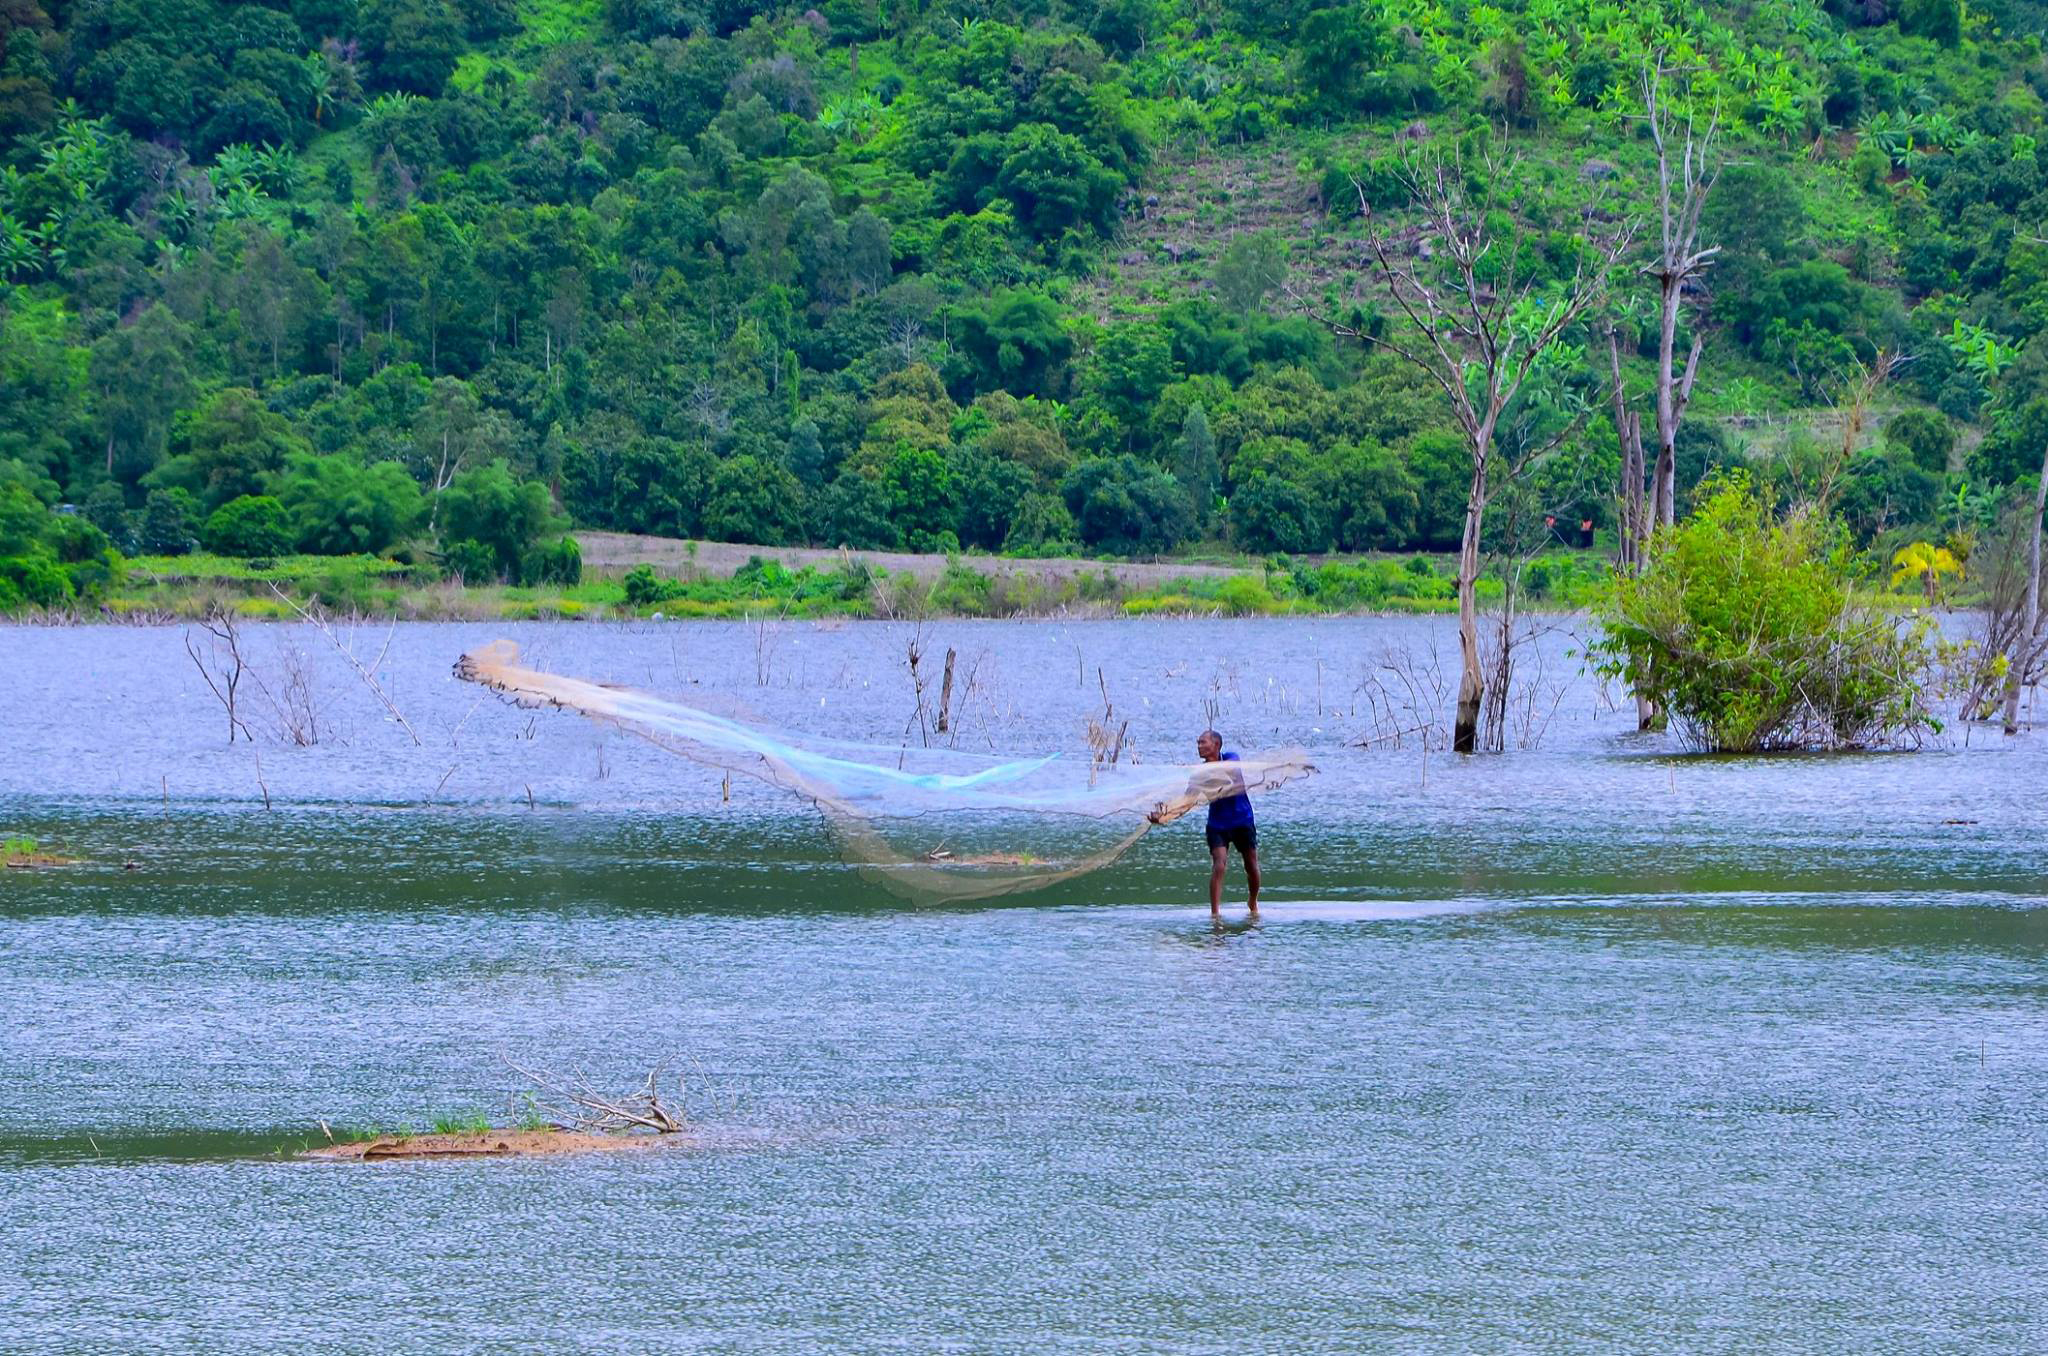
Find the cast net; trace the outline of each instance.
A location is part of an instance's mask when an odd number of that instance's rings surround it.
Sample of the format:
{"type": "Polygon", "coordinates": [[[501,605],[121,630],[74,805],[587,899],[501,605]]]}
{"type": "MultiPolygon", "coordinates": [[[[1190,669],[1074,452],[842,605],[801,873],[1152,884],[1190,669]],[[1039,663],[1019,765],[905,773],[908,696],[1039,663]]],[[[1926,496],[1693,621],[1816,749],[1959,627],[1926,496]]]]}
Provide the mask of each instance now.
{"type": "Polygon", "coordinates": [[[640,691],[545,672],[520,665],[517,646],[501,639],[459,659],[455,676],[486,686],[524,705],[559,707],[617,728],[699,763],[759,779],[812,801],[831,824],[845,860],[902,896],[935,901],[983,898],[1046,886],[1108,866],[1149,832],[1221,797],[1268,791],[1314,771],[1303,750],[1281,750],[1225,762],[1184,764],[1109,763],[1052,755],[1004,760],[943,749],[890,749],[778,732],[640,691]]]}

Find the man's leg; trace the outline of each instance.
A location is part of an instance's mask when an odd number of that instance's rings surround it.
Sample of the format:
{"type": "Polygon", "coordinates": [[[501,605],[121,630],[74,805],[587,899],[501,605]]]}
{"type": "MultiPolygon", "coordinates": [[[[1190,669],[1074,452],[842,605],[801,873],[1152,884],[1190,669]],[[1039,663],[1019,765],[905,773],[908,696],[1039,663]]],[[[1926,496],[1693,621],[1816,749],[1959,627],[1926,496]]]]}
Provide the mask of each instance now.
{"type": "Polygon", "coordinates": [[[1241,849],[1241,853],[1248,885],[1248,911],[1257,914],[1261,879],[1255,846],[1247,846],[1241,849]]]}
{"type": "Polygon", "coordinates": [[[1220,914],[1221,895],[1226,872],[1228,848],[1226,844],[1219,843],[1211,846],[1212,870],[1209,887],[1212,914],[1220,914]]]}

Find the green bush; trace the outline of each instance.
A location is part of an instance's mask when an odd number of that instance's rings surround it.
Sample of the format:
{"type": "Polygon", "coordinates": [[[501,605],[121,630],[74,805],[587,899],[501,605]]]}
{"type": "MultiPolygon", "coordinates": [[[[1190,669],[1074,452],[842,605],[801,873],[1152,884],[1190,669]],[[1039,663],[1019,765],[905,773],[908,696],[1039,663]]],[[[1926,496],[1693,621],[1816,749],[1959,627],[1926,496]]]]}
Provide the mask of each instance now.
{"type": "Polygon", "coordinates": [[[984,617],[992,614],[992,578],[956,561],[950,561],[938,579],[930,596],[930,604],[934,609],[974,617],[984,617]]]}
{"type": "Polygon", "coordinates": [[[1924,470],[1938,475],[1947,471],[1950,454],[1956,440],[1955,428],[1950,419],[1939,411],[1911,408],[1895,416],[1885,425],[1885,439],[1909,452],[1914,463],[1924,470]]]}
{"type": "Polygon", "coordinates": [[[472,559],[465,559],[464,578],[475,580],[516,575],[537,540],[553,522],[553,505],[546,486],[534,481],[518,482],[503,458],[459,473],[440,496],[438,524],[443,540],[456,543],[446,549],[451,560],[466,546],[480,546],[492,555],[491,568],[471,572],[472,559]]]}
{"type": "Polygon", "coordinates": [[[107,547],[97,555],[88,559],[65,563],[62,568],[70,582],[73,593],[81,601],[96,603],[104,599],[126,573],[126,565],[119,553],[107,547]]]}
{"type": "Polygon", "coordinates": [[[676,596],[681,590],[680,582],[658,575],[651,564],[643,562],[630,570],[623,578],[624,600],[631,606],[640,607],[662,602],[676,596]]]}
{"type": "Polygon", "coordinates": [[[293,457],[277,486],[277,497],[290,515],[300,549],[316,554],[337,555],[384,552],[411,531],[424,508],[418,486],[402,466],[386,460],[367,466],[343,455],[293,457]]]}
{"type": "Polygon", "coordinates": [[[498,556],[494,549],[474,539],[465,538],[449,544],[443,551],[442,564],[446,574],[471,586],[496,582],[500,576],[498,556]]]}
{"type": "Polygon", "coordinates": [[[228,501],[207,517],[199,534],[207,550],[223,555],[251,558],[282,555],[292,551],[295,539],[289,516],[281,502],[276,497],[244,495],[228,501]]]}
{"type": "Polygon", "coordinates": [[[1939,728],[1920,698],[1930,655],[1923,631],[1903,629],[1893,616],[1854,602],[1855,560],[1841,525],[1806,507],[1777,520],[1744,476],[1709,483],[1695,517],[1656,534],[1643,572],[1618,581],[1601,617],[1603,635],[1590,649],[1603,673],[1623,679],[1666,711],[1680,735],[1697,748],[1728,752],[1865,745],[1939,728]]]}
{"type": "Polygon", "coordinates": [[[536,548],[527,558],[522,567],[522,574],[534,583],[573,586],[580,583],[582,575],[582,558],[579,545],[573,537],[565,535],[550,546],[536,548]]]}
{"type": "Polygon", "coordinates": [[[72,584],[63,567],[46,555],[38,554],[0,558],[0,581],[5,581],[9,592],[17,596],[17,608],[22,602],[39,607],[59,607],[73,598],[72,584]]]}
{"type": "Polygon", "coordinates": [[[44,531],[43,540],[60,563],[69,564],[95,560],[102,556],[112,544],[107,534],[88,520],[74,515],[52,515],[44,531]]]}
{"type": "Polygon", "coordinates": [[[152,490],[148,495],[138,532],[141,548],[145,553],[174,556],[188,554],[196,547],[192,525],[198,507],[192,495],[182,488],[152,490]]]}
{"type": "Polygon", "coordinates": [[[1217,598],[1226,611],[1233,616],[1259,615],[1275,611],[1280,604],[1264,581],[1252,575],[1238,575],[1228,579],[1218,588],[1217,598]]]}

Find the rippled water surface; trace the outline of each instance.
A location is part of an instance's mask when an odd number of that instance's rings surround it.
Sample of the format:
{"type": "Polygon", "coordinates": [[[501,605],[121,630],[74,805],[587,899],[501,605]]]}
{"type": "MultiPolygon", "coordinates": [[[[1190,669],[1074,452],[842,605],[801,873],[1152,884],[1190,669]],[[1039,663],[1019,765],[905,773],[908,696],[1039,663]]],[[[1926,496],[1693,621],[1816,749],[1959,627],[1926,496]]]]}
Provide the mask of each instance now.
{"type": "MultiPolygon", "coordinates": [[[[806,806],[562,714],[518,711],[448,678],[453,657],[495,630],[420,625],[354,635],[418,743],[312,632],[252,630],[252,682],[307,674],[321,742],[299,748],[253,686],[241,697],[256,740],[234,742],[175,630],[0,630],[10,721],[0,744],[0,834],[28,833],[83,860],[0,880],[0,1350],[2020,1352],[2048,1347],[2048,737],[1958,736],[1920,754],[1735,760],[1679,757],[1578,673],[1569,634],[1547,642],[1525,750],[1462,761],[1383,738],[1404,723],[1388,655],[1452,654],[1434,621],[931,625],[925,660],[957,648],[963,750],[1085,754],[1084,725],[1110,699],[1144,759],[1174,759],[1211,720],[1241,749],[1306,743],[1322,772],[1260,804],[1267,916],[1210,924],[1198,827],[1157,832],[1116,867],[1040,894],[947,909],[903,905],[843,867],[806,806]],[[628,1084],[668,1051],[687,1056],[699,1139],[680,1151],[575,1160],[331,1166],[288,1156],[332,1126],[421,1126],[447,1111],[508,1112],[520,1085],[501,1054],[628,1084]]],[[[515,626],[535,661],[818,734],[895,748],[913,714],[903,626],[515,626]]]]}

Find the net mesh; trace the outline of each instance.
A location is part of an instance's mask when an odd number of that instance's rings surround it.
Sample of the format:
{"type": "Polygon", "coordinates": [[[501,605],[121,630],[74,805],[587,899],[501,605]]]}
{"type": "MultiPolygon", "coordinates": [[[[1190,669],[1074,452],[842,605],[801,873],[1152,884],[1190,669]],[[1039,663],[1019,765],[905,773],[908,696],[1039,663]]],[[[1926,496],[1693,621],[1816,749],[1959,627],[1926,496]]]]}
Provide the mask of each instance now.
{"type": "Polygon", "coordinates": [[[844,859],[903,897],[932,901],[983,898],[1047,886],[1105,867],[1130,850],[1147,832],[1223,796],[1268,791],[1315,771],[1302,750],[1282,750],[1225,762],[1191,764],[1108,764],[1053,755],[1007,760],[937,749],[886,750],[830,739],[794,737],[640,691],[545,672],[520,665],[517,646],[501,639],[460,658],[455,676],[490,688],[524,705],[559,707],[628,732],[699,763],[759,779],[812,801],[832,825],[844,859]]]}

